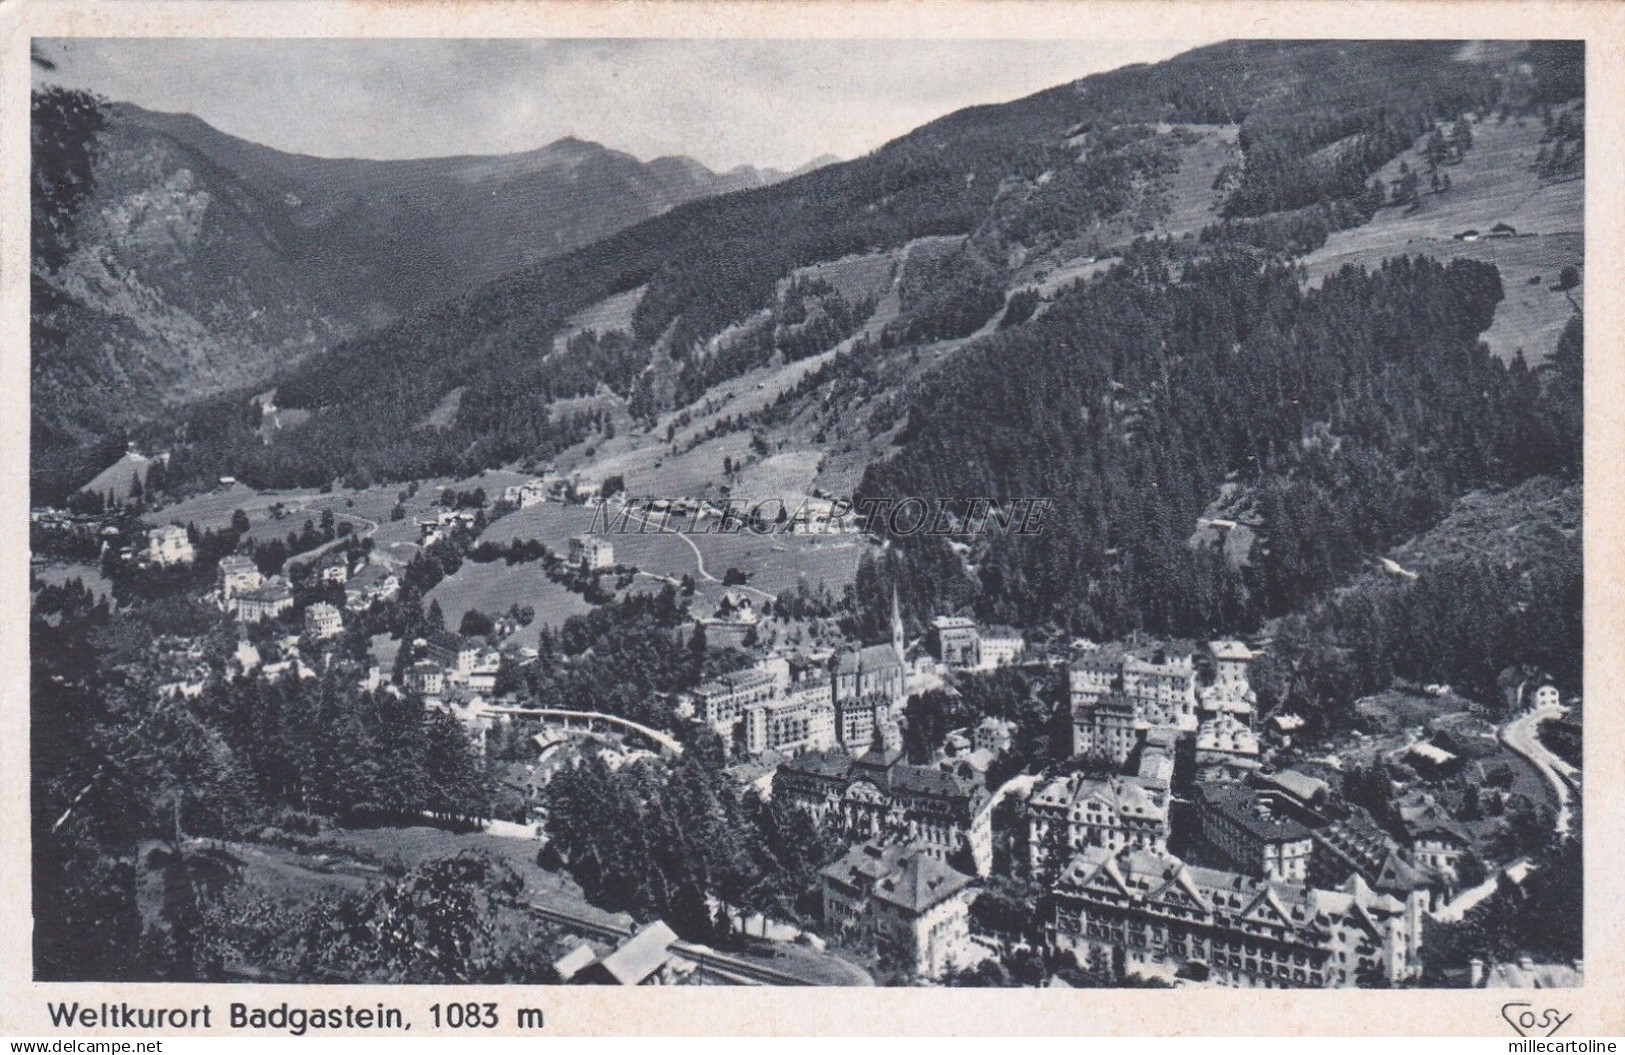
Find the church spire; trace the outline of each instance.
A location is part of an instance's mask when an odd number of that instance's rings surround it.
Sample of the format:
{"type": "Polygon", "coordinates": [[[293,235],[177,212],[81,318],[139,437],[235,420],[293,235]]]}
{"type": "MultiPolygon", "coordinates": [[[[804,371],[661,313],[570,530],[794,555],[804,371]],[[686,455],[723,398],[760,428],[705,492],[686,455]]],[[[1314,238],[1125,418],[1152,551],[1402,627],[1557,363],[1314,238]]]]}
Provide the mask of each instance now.
{"type": "Polygon", "coordinates": [[[905,663],[905,640],[903,623],[900,612],[900,604],[897,586],[894,580],[892,595],[891,632],[892,644],[899,663],[905,663]]]}

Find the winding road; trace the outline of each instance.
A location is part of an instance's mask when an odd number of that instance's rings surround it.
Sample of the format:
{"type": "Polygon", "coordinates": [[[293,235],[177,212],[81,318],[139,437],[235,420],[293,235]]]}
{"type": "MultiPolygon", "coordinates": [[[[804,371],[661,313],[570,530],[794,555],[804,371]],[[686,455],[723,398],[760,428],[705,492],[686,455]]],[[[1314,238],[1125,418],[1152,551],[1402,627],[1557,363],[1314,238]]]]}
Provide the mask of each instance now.
{"type": "Polygon", "coordinates": [[[1568,834],[1572,821],[1571,803],[1573,787],[1578,778],[1578,770],[1550,751],[1539,739],[1538,728],[1542,722],[1560,717],[1566,712],[1566,707],[1557,706],[1536,708],[1506,724],[1500,729],[1500,739],[1511,750],[1524,758],[1537,768],[1553,789],[1559,805],[1553,828],[1559,836],[1568,834]]]}

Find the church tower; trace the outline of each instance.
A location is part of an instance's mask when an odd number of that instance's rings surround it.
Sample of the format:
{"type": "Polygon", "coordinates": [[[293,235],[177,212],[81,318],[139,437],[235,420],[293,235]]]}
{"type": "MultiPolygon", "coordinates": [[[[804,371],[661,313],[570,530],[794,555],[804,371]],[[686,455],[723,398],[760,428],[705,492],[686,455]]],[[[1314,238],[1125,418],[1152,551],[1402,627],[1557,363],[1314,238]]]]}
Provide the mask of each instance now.
{"type": "Polygon", "coordinates": [[[900,606],[897,588],[895,582],[893,588],[891,623],[891,643],[899,663],[906,665],[904,627],[900,612],[900,606]]]}

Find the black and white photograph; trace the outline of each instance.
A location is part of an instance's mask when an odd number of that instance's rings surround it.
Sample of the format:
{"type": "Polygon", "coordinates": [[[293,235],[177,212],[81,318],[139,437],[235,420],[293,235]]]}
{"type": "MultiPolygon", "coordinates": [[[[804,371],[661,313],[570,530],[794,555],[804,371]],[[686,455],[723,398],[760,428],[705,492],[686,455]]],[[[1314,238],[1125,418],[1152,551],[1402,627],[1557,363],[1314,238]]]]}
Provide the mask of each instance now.
{"type": "Polygon", "coordinates": [[[892,987],[1103,990],[1572,989],[1585,984],[1583,506],[1587,41],[1570,39],[1176,39],[1177,23],[1146,19],[1141,40],[34,36],[29,43],[28,590],[26,721],[29,914],[32,983],[229,983],[237,1001],[260,985],[892,987]]]}

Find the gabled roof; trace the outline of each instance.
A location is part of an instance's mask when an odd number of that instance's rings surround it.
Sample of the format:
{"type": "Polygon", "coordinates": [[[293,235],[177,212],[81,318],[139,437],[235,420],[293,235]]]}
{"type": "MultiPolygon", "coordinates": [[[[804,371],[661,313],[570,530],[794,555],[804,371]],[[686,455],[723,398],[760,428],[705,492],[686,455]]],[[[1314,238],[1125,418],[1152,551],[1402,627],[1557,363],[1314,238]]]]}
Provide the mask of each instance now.
{"type": "Polygon", "coordinates": [[[644,927],[615,950],[599,962],[599,966],[617,982],[624,985],[640,985],[671,959],[671,945],[678,940],[677,936],[664,921],[656,920],[644,927]]]}
{"type": "Polygon", "coordinates": [[[928,911],[975,883],[975,879],[918,850],[908,850],[900,860],[897,869],[877,882],[872,891],[874,898],[893,904],[915,915],[928,911]]]}

